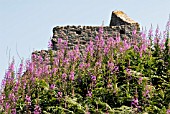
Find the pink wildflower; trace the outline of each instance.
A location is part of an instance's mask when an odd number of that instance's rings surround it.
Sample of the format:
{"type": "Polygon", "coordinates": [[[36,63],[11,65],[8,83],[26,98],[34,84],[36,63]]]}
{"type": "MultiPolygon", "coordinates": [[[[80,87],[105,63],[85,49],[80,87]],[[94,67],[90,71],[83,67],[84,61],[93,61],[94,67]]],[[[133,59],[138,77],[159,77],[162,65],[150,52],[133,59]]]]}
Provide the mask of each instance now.
{"type": "Polygon", "coordinates": [[[86,52],[88,53],[89,52],[91,56],[93,56],[94,50],[94,46],[92,41],[90,39],[89,45],[87,45],[86,52]]]}
{"type": "Polygon", "coordinates": [[[9,95],[9,99],[11,99],[11,101],[16,102],[16,99],[14,93],[10,93],[9,95]]]}
{"type": "Polygon", "coordinates": [[[106,62],[109,64],[107,65],[110,70],[112,71],[114,67],[114,63],[112,62],[108,62],[110,61],[106,62]]]}
{"type": "Polygon", "coordinates": [[[57,97],[62,98],[62,92],[59,91],[57,95],[57,97]]]}
{"type": "Polygon", "coordinates": [[[22,74],[23,66],[23,61],[22,61],[18,70],[17,77],[18,75],[18,79],[22,74]]]}
{"type": "Polygon", "coordinates": [[[99,34],[103,34],[103,28],[102,25],[99,29],[99,34]]]}
{"type": "Polygon", "coordinates": [[[55,84],[51,84],[50,88],[51,90],[55,89],[55,84]]]}
{"type": "Polygon", "coordinates": [[[8,111],[10,107],[10,105],[7,101],[5,107],[6,112],[8,112],[8,111]]]}
{"type": "Polygon", "coordinates": [[[151,37],[153,36],[153,33],[152,26],[151,24],[151,28],[150,28],[148,36],[151,37]]]}
{"type": "Polygon", "coordinates": [[[105,55],[107,55],[109,51],[109,48],[111,47],[106,46],[105,45],[104,50],[105,55]]]}
{"type": "Polygon", "coordinates": [[[34,114],[41,114],[41,109],[39,105],[35,105],[34,112],[34,114]]]}
{"type": "Polygon", "coordinates": [[[66,80],[67,74],[65,73],[62,74],[62,79],[65,80],[66,80]]]}
{"type": "Polygon", "coordinates": [[[11,110],[11,114],[16,114],[16,108],[14,108],[11,110]]]}
{"type": "Polygon", "coordinates": [[[128,68],[126,68],[126,72],[129,77],[131,74],[130,69],[128,68]]]}
{"type": "Polygon", "coordinates": [[[92,97],[92,91],[88,91],[87,94],[88,97],[92,97]]]}
{"type": "Polygon", "coordinates": [[[142,82],[143,78],[141,76],[138,81],[139,86],[142,82]]]}
{"type": "Polygon", "coordinates": [[[91,78],[92,81],[96,81],[96,76],[92,75],[91,78]]]}
{"type": "Polygon", "coordinates": [[[134,99],[132,101],[131,106],[135,107],[136,108],[137,108],[139,104],[138,103],[138,98],[134,96],[134,99]]]}
{"type": "Polygon", "coordinates": [[[26,94],[25,100],[28,105],[31,105],[31,97],[27,95],[26,94]]]}
{"type": "Polygon", "coordinates": [[[53,45],[51,40],[49,40],[48,45],[48,49],[52,49],[53,45]]]}
{"type": "Polygon", "coordinates": [[[170,109],[167,109],[166,114],[170,114],[170,109]]]}
{"type": "Polygon", "coordinates": [[[71,71],[70,74],[70,80],[73,81],[74,79],[74,71],[71,71]]]}
{"type": "Polygon", "coordinates": [[[90,63],[87,63],[86,66],[86,68],[89,68],[90,67],[90,63]]]}
{"type": "Polygon", "coordinates": [[[80,63],[79,65],[79,69],[83,70],[83,69],[85,65],[84,63],[80,63]]]}

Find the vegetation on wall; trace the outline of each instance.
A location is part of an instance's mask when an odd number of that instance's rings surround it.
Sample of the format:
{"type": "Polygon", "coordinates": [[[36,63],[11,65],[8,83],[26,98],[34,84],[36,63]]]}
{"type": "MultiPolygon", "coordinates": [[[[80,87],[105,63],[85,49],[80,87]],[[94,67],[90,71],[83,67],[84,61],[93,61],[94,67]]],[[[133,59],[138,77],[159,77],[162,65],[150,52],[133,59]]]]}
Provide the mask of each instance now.
{"type": "Polygon", "coordinates": [[[32,114],[30,113],[39,114],[75,114],[110,114],[119,113],[123,114],[132,113],[151,113],[170,114],[170,53],[169,30],[170,22],[168,22],[166,31],[161,34],[158,27],[156,30],[154,36],[152,28],[148,31],[148,36],[146,31],[136,32],[136,30],[132,31],[132,39],[120,38],[119,34],[115,37],[110,37],[105,40],[102,27],[100,28],[99,33],[95,38],[95,41],[89,41],[84,51],[79,51],[79,44],[72,50],[68,50],[68,42],[58,38],[58,44],[59,50],[55,51],[56,56],[55,57],[50,43],[49,48],[50,57],[46,58],[33,54],[32,56],[32,60],[27,60],[24,65],[24,61],[22,61],[17,71],[14,70],[14,59],[11,63],[2,82],[0,98],[0,112],[4,114],[32,114]]]}

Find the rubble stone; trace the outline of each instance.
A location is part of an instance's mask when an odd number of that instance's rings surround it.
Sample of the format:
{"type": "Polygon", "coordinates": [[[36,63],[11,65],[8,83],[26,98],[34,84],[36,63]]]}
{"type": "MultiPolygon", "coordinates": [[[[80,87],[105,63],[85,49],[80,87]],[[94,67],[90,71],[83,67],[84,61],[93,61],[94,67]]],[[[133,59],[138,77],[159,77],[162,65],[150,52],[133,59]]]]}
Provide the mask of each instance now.
{"type": "MultiPolygon", "coordinates": [[[[63,26],[57,26],[53,28],[53,36],[51,40],[52,41],[53,49],[52,49],[54,52],[58,50],[57,44],[58,38],[62,38],[64,40],[68,40],[68,46],[69,49],[73,49],[78,43],[79,40],[80,50],[82,50],[83,49],[90,40],[90,39],[94,41],[95,37],[99,34],[99,31],[100,27],[102,27],[104,32],[104,35],[108,37],[113,37],[114,39],[116,35],[119,34],[122,38],[126,37],[127,38],[132,38],[132,32],[135,28],[138,32],[140,29],[139,24],[126,15],[124,12],[120,11],[113,11],[111,15],[110,25],[109,26],[74,26],[76,25],[70,26],[71,25],[63,26]]],[[[33,54],[42,55],[42,51],[35,51],[37,52],[33,52],[33,54]]],[[[45,51],[45,54],[43,51],[43,55],[46,54],[48,55],[49,53],[45,51]]]]}

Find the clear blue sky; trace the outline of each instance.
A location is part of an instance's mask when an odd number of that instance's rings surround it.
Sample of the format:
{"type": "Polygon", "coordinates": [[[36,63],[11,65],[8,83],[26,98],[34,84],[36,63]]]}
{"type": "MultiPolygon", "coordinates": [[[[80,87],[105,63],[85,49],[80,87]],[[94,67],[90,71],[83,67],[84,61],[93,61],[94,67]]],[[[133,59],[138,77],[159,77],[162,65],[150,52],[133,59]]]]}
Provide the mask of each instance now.
{"type": "Polygon", "coordinates": [[[101,25],[104,19],[104,25],[109,25],[112,10],[122,10],[133,19],[138,22],[139,22],[141,26],[149,28],[152,22],[154,29],[158,24],[163,31],[164,28],[169,16],[170,10],[170,0],[0,0],[0,82],[4,76],[5,70],[8,66],[9,60],[10,62],[13,56],[15,59],[16,66],[19,66],[20,61],[19,56],[25,60],[30,57],[32,51],[35,50],[47,49],[48,40],[52,35],[52,27],[59,25],[101,25]]]}

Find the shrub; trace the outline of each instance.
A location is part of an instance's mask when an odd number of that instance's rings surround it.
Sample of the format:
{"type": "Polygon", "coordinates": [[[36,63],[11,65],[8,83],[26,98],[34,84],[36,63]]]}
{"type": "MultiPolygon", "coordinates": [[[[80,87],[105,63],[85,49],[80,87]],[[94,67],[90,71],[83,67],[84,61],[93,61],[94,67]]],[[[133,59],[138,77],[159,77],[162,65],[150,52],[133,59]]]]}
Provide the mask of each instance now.
{"type": "Polygon", "coordinates": [[[79,51],[79,44],[72,50],[68,50],[67,45],[67,41],[63,41],[59,37],[59,41],[58,45],[60,49],[56,51],[49,49],[49,57],[44,57],[40,55],[33,54],[31,60],[27,60],[24,67],[23,60],[17,72],[14,71],[14,59],[8,69],[2,82],[2,86],[0,100],[1,112],[15,114],[17,113],[36,114],[42,113],[46,114],[53,113],[62,114],[64,113],[69,114],[73,113],[78,114],[91,114],[96,113],[100,114],[129,113],[169,113],[170,111],[170,68],[169,30],[165,31],[162,38],[158,28],[154,37],[151,29],[147,38],[145,30],[139,33],[133,32],[134,38],[121,40],[120,36],[112,37],[105,40],[103,33],[102,26],[99,33],[96,37],[94,42],[91,40],[83,51],[79,51]],[[25,71],[23,70],[25,66],[25,71]]]}

